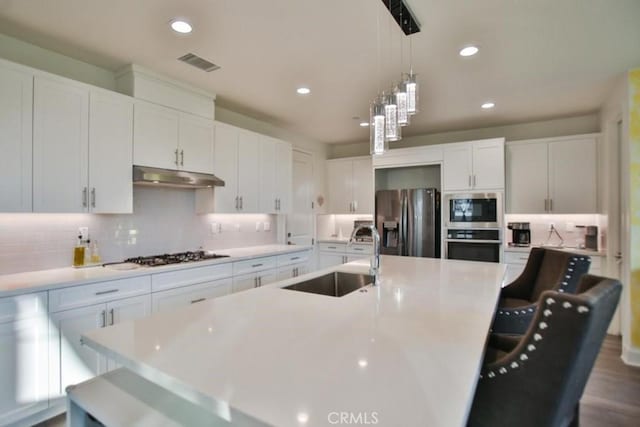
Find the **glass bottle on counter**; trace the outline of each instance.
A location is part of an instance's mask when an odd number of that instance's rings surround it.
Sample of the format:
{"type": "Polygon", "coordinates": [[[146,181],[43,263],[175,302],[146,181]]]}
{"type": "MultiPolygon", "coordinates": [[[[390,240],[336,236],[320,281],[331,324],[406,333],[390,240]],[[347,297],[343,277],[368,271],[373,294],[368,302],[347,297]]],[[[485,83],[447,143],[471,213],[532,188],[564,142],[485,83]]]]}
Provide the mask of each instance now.
{"type": "Polygon", "coordinates": [[[85,247],[82,241],[82,236],[79,234],[76,246],[74,247],[73,258],[73,266],[76,267],[83,266],[85,263],[85,251],[86,253],[85,247]]]}
{"type": "Polygon", "coordinates": [[[101,262],[101,258],[99,252],[97,240],[95,240],[91,243],[90,250],[90,263],[93,264],[97,264],[101,262]]]}

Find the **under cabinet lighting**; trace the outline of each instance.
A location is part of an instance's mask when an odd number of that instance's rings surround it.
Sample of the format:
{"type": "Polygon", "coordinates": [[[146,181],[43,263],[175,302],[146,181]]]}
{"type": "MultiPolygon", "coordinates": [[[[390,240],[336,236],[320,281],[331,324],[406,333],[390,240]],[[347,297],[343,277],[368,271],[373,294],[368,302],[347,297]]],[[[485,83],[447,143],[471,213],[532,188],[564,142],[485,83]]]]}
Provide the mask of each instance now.
{"type": "Polygon", "coordinates": [[[297,93],[303,95],[305,95],[310,94],[311,90],[307,87],[301,87],[297,89],[297,93]]]}
{"type": "Polygon", "coordinates": [[[361,122],[359,125],[359,126],[364,127],[368,127],[369,125],[369,123],[367,122],[361,122]]]}
{"type": "Polygon", "coordinates": [[[459,55],[463,57],[469,57],[474,55],[478,53],[479,50],[478,47],[471,45],[472,46],[467,46],[463,48],[459,51],[459,55]]]}
{"type": "Polygon", "coordinates": [[[481,108],[486,110],[491,109],[495,107],[495,103],[491,102],[486,102],[481,105],[481,108]]]}

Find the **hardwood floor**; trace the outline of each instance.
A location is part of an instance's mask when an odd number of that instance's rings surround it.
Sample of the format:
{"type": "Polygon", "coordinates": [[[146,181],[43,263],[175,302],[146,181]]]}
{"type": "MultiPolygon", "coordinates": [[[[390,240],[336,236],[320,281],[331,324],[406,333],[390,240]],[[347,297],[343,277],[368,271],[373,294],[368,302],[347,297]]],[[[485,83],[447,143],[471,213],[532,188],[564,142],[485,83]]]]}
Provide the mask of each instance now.
{"type": "Polygon", "coordinates": [[[621,361],[621,337],[611,335],[606,337],[599,355],[586,387],[581,401],[580,420],[580,427],[636,427],[640,425],[640,368],[627,366],[621,361]]]}
{"type": "MultiPolygon", "coordinates": [[[[635,427],[640,426],[640,368],[627,366],[621,361],[621,337],[611,335],[606,337],[581,401],[580,427],[635,427]]],[[[63,427],[66,418],[62,415],[38,426],[39,427],[63,427]]]]}

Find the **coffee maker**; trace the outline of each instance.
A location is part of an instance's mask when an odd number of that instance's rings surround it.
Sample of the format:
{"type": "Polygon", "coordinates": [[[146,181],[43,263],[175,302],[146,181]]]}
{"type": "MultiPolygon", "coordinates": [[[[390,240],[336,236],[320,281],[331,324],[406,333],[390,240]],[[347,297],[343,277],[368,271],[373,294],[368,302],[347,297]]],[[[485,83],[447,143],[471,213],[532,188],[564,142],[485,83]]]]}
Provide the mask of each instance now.
{"type": "Polygon", "coordinates": [[[531,240],[530,227],[530,223],[526,222],[508,222],[508,229],[512,230],[512,241],[508,246],[522,247],[526,247],[530,246],[531,240]]]}

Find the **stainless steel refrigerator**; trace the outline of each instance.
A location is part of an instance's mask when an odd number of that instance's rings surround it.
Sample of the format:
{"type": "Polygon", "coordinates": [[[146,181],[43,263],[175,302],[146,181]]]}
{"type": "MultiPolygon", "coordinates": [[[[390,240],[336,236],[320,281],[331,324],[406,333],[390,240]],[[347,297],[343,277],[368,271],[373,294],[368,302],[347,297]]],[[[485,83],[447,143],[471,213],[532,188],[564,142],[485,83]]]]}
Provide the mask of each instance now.
{"type": "Polygon", "coordinates": [[[376,226],[381,236],[381,254],[393,255],[440,258],[440,193],[435,188],[421,189],[381,190],[376,192],[375,200],[376,204],[375,213],[376,226]]]}

